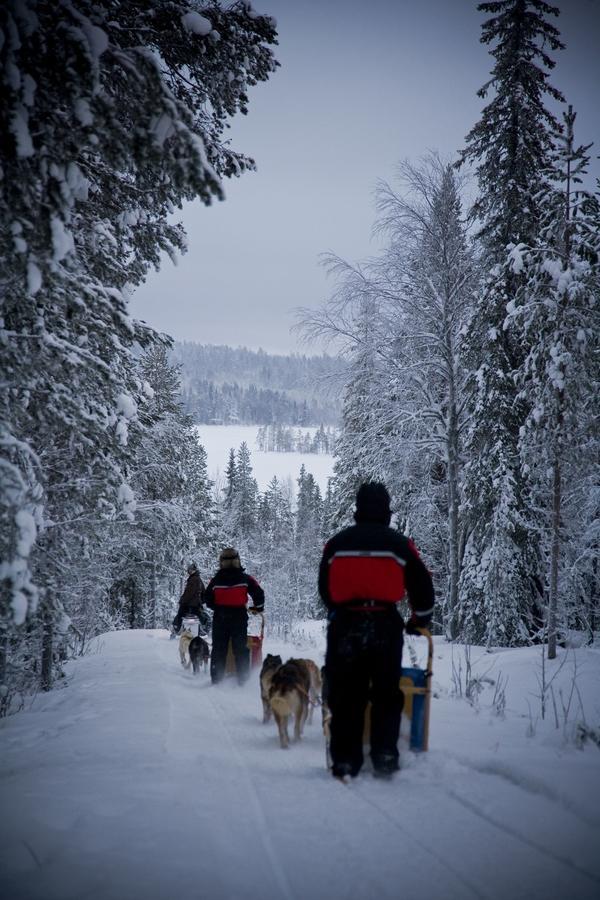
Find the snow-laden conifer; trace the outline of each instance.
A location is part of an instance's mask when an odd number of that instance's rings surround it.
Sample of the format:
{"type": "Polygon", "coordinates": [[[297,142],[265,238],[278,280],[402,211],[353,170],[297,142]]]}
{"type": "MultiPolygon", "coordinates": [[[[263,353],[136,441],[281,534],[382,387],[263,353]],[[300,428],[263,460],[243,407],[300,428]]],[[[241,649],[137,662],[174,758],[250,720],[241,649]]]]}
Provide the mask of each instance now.
{"type": "Polygon", "coordinates": [[[556,655],[558,601],[564,611],[583,619],[590,600],[580,602],[595,589],[591,582],[578,603],[570,596],[578,581],[570,570],[585,541],[576,522],[581,520],[580,507],[585,507],[589,491],[597,481],[597,414],[592,399],[599,394],[598,337],[600,330],[598,303],[600,280],[600,199],[580,186],[587,172],[589,147],[576,146],[574,132],[575,114],[569,106],[562,130],[555,135],[556,147],[548,185],[538,198],[541,214],[539,235],[532,245],[517,244],[509,252],[510,265],[523,273],[524,283],[515,303],[509,303],[507,325],[529,350],[518,378],[519,400],[526,404],[527,414],[520,432],[520,454],[533,486],[533,498],[547,566],[544,571],[544,584],[548,600],[548,658],[556,655]]]}
{"type": "Polygon", "coordinates": [[[462,623],[474,640],[505,644],[526,640],[533,627],[540,600],[540,550],[536,531],[531,526],[530,484],[519,462],[518,433],[525,416],[525,406],[518,394],[517,380],[528,349],[504,327],[507,305],[513,303],[522,285],[522,274],[506,260],[506,246],[534,241],[540,218],[539,196],[546,182],[554,132],[558,125],[546,103],[563,99],[561,93],[547,80],[554,63],[548,51],[563,48],[556,28],[550,20],[559,10],[539,0],[503,0],[478,5],[481,11],[493,14],[483,25],[481,42],[492,45],[490,51],[495,61],[490,80],[479,91],[480,96],[494,95],[467,137],[462,159],[474,165],[478,180],[478,193],[474,208],[482,244],[482,268],[485,273],[468,330],[468,365],[473,373],[474,401],[465,447],[468,461],[465,470],[465,510],[469,520],[469,534],[460,586],[462,623]]]}

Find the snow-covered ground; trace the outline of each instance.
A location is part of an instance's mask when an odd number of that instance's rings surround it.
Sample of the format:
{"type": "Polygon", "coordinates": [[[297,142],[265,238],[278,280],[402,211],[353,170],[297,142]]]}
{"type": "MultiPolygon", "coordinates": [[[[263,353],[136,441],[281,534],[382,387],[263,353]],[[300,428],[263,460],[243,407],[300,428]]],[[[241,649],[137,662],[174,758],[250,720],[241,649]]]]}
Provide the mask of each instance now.
{"type": "MultiPolygon", "coordinates": [[[[307,471],[313,475],[322,492],[326,490],[328,478],[333,474],[333,456],[325,454],[318,454],[271,452],[259,451],[256,445],[256,438],[260,426],[216,425],[201,425],[196,428],[200,442],[204,447],[207,453],[209,477],[217,481],[223,477],[231,448],[237,450],[242,442],[246,442],[251,453],[253,470],[260,489],[264,491],[275,474],[281,483],[291,478],[295,488],[301,465],[305,465],[307,471]]],[[[316,432],[317,428],[301,428],[302,432],[316,432]]]]}
{"type": "MultiPolygon", "coordinates": [[[[549,717],[539,722],[539,649],[472,654],[475,673],[507,678],[505,719],[490,711],[494,687],[486,682],[477,709],[452,696],[452,672],[464,658],[462,648],[436,642],[430,752],[417,757],[404,750],[401,771],[391,783],[378,783],[366,769],[348,787],[337,783],[324,768],[324,743],[317,715],[301,744],[280,750],[274,725],[262,725],[257,673],[243,689],[230,682],[213,689],[206,674],[194,677],[179,666],[176,643],[159,630],[108,633],[88,656],[69,664],[66,683],[0,724],[0,860],[2,897],[20,900],[161,900],[201,898],[243,900],[386,898],[584,899],[600,897],[600,750],[591,743],[578,750],[549,717]]],[[[599,723],[600,652],[577,650],[577,687],[589,725],[599,723]]],[[[296,646],[267,642],[264,650],[322,660],[322,627],[295,631],[296,646]]],[[[571,693],[574,657],[570,654],[552,684],[558,704],[571,693]]],[[[551,677],[566,657],[563,650],[548,670],[551,677]]]]}

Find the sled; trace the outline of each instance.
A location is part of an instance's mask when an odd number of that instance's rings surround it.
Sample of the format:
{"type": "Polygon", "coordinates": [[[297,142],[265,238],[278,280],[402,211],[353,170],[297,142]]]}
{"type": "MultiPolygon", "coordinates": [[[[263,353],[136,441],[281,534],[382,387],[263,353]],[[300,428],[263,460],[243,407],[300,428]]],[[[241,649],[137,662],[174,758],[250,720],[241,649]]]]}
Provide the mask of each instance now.
{"type": "MultiPolygon", "coordinates": [[[[433,656],[433,639],[428,629],[419,628],[417,633],[426,638],[428,645],[426,668],[414,667],[402,667],[399,685],[404,697],[402,720],[410,720],[409,747],[414,752],[424,752],[428,750],[429,740],[429,729],[433,656]]],[[[331,715],[324,695],[323,700],[323,730],[326,742],[326,768],[331,768],[332,762],[330,752],[330,727],[331,715]]],[[[370,745],[371,703],[368,703],[365,713],[363,736],[363,744],[370,745]]]]}
{"type": "MultiPolygon", "coordinates": [[[[262,612],[249,614],[247,644],[250,656],[249,662],[250,666],[250,670],[258,668],[262,665],[262,647],[264,635],[264,616],[262,612]]],[[[231,641],[229,641],[226,662],[226,674],[235,674],[236,671],[235,658],[233,653],[231,641]]]]}
{"type": "Polygon", "coordinates": [[[410,734],[409,745],[411,750],[415,752],[424,752],[428,750],[431,694],[431,684],[433,657],[433,639],[428,629],[419,628],[418,633],[428,641],[428,650],[426,668],[412,667],[402,667],[400,682],[400,687],[404,697],[403,716],[410,719],[410,734]]]}

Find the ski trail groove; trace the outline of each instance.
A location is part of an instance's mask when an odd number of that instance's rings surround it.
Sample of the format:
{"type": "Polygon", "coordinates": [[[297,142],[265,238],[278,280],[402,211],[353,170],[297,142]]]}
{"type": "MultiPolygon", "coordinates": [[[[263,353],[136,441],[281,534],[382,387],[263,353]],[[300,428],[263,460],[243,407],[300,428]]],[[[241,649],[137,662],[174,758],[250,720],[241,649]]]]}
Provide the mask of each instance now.
{"type": "MultiPolygon", "coordinates": [[[[422,844],[403,826],[389,813],[364,794],[360,788],[357,790],[355,785],[348,785],[353,795],[358,796],[360,800],[371,808],[375,810],[401,834],[407,840],[421,850],[423,849],[422,844]]],[[[449,871],[470,891],[472,895],[480,900],[486,900],[490,896],[486,893],[482,893],[479,887],[474,884],[442,856],[434,850],[432,846],[428,845],[427,852],[439,863],[449,871]]]]}
{"type": "Polygon", "coordinates": [[[480,809],[472,802],[457,794],[451,789],[445,788],[443,792],[462,806],[503,833],[517,840],[548,858],[587,878],[596,884],[600,885],[600,878],[571,860],[552,852],[532,839],[525,836],[510,826],[498,821],[480,809]]]}
{"type": "Polygon", "coordinates": [[[600,829],[600,820],[588,815],[566,797],[562,795],[540,780],[536,780],[531,776],[520,775],[510,770],[510,768],[497,762],[479,763],[459,754],[448,752],[447,755],[466,769],[483,775],[500,778],[517,788],[535,797],[542,797],[557,805],[580,820],[583,824],[596,830],[600,829]]]}
{"type": "Polygon", "coordinates": [[[227,726],[225,710],[215,702],[213,695],[209,693],[209,700],[222,731],[233,754],[238,761],[240,769],[243,773],[244,780],[255,818],[257,822],[261,839],[275,880],[282,892],[281,896],[289,900],[295,900],[294,894],[284,871],[279,861],[269,834],[267,823],[259,796],[253,783],[244,758],[238,749],[227,726]]]}

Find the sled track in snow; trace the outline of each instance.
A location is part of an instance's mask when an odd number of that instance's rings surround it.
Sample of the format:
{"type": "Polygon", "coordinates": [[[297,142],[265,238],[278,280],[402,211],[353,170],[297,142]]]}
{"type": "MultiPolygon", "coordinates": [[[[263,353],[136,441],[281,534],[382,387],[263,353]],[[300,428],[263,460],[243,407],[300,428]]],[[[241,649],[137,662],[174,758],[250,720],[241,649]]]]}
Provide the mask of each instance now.
{"type": "Polygon", "coordinates": [[[232,753],[238,762],[242,772],[248,795],[258,827],[258,829],[273,876],[281,891],[281,896],[289,900],[295,900],[294,894],[284,871],[278,860],[276,852],[270,837],[268,828],[261,802],[248,770],[247,764],[243,756],[238,749],[226,723],[226,711],[220,704],[216,703],[214,697],[209,688],[209,698],[211,706],[232,753]]]}
{"type": "Polygon", "coordinates": [[[482,810],[474,803],[466,799],[450,789],[444,787],[444,793],[467,810],[502,832],[555,862],[561,864],[570,870],[590,880],[595,884],[600,885],[600,877],[584,868],[571,860],[555,853],[527,837],[509,825],[498,821],[492,816],[482,810]]]}
{"type": "Polygon", "coordinates": [[[554,790],[547,784],[528,775],[521,775],[513,771],[507,766],[495,761],[486,763],[472,761],[465,757],[457,754],[447,753],[448,757],[453,759],[463,767],[479,774],[502,779],[513,786],[535,797],[541,797],[557,805],[581,821],[586,826],[595,830],[600,830],[600,819],[588,815],[567,797],[554,790]]]}
{"type": "MultiPolygon", "coordinates": [[[[423,852],[423,844],[415,839],[414,835],[393,816],[373,801],[371,797],[366,796],[362,789],[357,785],[351,783],[343,788],[349,789],[353,796],[357,796],[363,804],[374,810],[400,833],[405,840],[418,847],[419,851],[423,852]]],[[[484,893],[449,862],[429,845],[426,852],[455,876],[469,891],[472,895],[480,900],[486,900],[488,895],[484,893]]]]}

